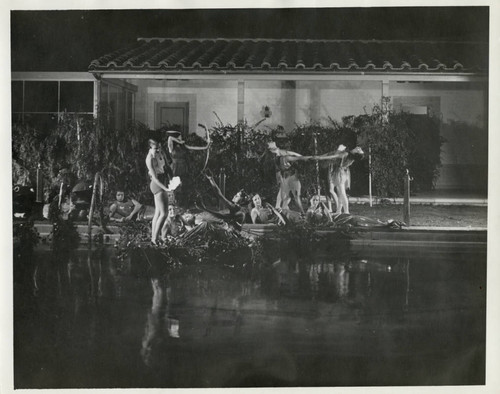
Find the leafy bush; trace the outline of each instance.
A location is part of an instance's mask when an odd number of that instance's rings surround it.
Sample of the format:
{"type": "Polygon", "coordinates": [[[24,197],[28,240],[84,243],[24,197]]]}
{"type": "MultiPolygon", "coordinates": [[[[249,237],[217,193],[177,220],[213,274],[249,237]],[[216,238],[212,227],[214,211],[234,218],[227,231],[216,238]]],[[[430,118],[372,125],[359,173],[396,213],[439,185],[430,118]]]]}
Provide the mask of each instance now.
{"type": "MultiPolygon", "coordinates": [[[[331,119],[327,125],[312,123],[300,125],[286,135],[281,128],[271,129],[258,125],[249,125],[245,122],[235,125],[225,124],[219,119],[210,129],[212,144],[208,153],[208,167],[216,177],[223,169],[226,177],[225,195],[230,197],[243,188],[249,193],[256,192],[273,200],[277,192],[273,158],[267,151],[267,142],[275,140],[280,148],[290,149],[304,155],[321,154],[334,151],[341,143],[351,149],[360,144],[367,155],[370,149],[372,162],[371,168],[374,194],[384,197],[401,196],[403,191],[403,177],[408,167],[414,180],[412,190],[428,190],[433,187],[439,173],[441,145],[443,141],[439,134],[440,123],[436,118],[393,112],[387,105],[387,99],[383,107],[375,105],[370,114],[344,117],[340,123],[331,119]]],[[[166,133],[150,130],[143,124],[132,122],[122,129],[112,129],[106,122],[106,116],[99,115],[97,119],[84,119],[76,115],[63,114],[55,130],[46,136],[27,126],[14,124],[13,129],[13,152],[15,176],[21,179],[26,170],[33,185],[37,166],[41,163],[47,185],[57,189],[62,180],[71,185],[79,178],[92,182],[95,173],[99,171],[103,177],[105,189],[110,199],[118,186],[125,188],[129,193],[145,203],[152,204],[152,197],[148,190],[149,181],[145,161],[148,148],[147,141],[154,134],[166,145],[166,133]]],[[[207,151],[190,152],[188,198],[192,203],[201,196],[211,195],[208,184],[201,175],[207,156],[207,151]]],[[[368,193],[368,159],[354,162],[352,168],[351,194],[356,195],[368,193]]],[[[317,171],[315,162],[299,162],[304,195],[311,194],[317,189],[317,171]]],[[[195,134],[189,134],[186,139],[188,144],[202,146],[207,141],[195,134]]]]}

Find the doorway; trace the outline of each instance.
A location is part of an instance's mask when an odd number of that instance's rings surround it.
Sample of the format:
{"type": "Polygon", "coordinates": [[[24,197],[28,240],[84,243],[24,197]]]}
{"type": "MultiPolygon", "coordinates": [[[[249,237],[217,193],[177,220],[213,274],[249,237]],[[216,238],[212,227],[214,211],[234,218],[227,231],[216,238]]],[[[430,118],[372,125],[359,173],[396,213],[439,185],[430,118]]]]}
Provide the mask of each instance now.
{"type": "Polygon", "coordinates": [[[189,102],[158,102],[155,107],[155,128],[158,129],[165,127],[169,129],[180,131],[184,137],[185,137],[189,129],[189,102]]]}

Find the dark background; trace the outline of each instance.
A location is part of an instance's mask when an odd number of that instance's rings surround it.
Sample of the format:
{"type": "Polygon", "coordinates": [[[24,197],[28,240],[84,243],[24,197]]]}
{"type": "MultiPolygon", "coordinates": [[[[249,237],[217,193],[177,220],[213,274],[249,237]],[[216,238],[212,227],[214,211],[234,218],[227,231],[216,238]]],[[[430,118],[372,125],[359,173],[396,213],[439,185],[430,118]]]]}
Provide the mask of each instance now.
{"type": "Polygon", "coordinates": [[[11,71],[85,71],[92,60],[121,47],[131,44],[139,37],[200,38],[269,38],[314,39],[388,39],[421,40],[488,41],[489,28],[489,7],[424,7],[328,8],[260,9],[208,9],[170,10],[67,10],[11,11],[11,71]]]}

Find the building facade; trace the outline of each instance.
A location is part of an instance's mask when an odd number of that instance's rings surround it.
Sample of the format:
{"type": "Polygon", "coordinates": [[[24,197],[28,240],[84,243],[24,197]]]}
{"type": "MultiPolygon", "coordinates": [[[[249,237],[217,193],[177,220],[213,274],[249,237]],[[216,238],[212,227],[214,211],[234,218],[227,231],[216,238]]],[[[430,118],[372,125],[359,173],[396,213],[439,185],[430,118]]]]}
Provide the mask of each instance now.
{"type": "MultiPolygon", "coordinates": [[[[446,141],[442,148],[442,166],[436,189],[486,190],[488,167],[488,47],[487,43],[396,41],[221,39],[185,39],[145,38],[128,47],[120,49],[92,61],[84,78],[89,84],[84,112],[96,114],[97,108],[107,108],[115,127],[121,127],[130,119],[144,123],[150,128],[177,127],[185,133],[202,132],[198,124],[212,125],[219,121],[234,125],[245,120],[250,125],[266,119],[261,125],[271,127],[282,126],[286,132],[299,124],[314,122],[327,123],[329,119],[340,121],[344,116],[364,114],[380,103],[383,97],[390,98],[392,108],[417,114],[438,116],[441,124],[441,134],[446,141]],[[89,111],[91,95],[94,110],[89,111]]],[[[29,93],[32,83],[23,73],[13,73],[13,86],[19,91],[19,81],[23,83],[24,100],[21,108],[18,98],[13,112],[19,117],[19,107],[25,117],[32,108],[29,93]]],[[[66,80],[59,79],[57,110],[76,110],[76,105],[65,107],[66,80]]]]}

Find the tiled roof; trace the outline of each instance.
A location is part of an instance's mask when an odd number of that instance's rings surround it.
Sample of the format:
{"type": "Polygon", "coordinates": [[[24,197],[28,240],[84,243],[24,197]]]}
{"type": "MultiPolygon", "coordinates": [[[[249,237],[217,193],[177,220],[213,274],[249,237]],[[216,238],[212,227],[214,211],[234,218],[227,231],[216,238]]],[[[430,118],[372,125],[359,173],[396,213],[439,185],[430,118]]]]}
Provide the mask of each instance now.
{"type": "Polygon", "coordinates": [[[455,42],[355,40],[223,39],[196,39],[140,38],[133,45],[113,52],[92,61],[88,71],[97,72],[171,72],[175,70],[185,72],[246,72],[250,71],[275,72],[421,72],[486,73],[488,66],[488,44],[475,42],[455,42]]]}

